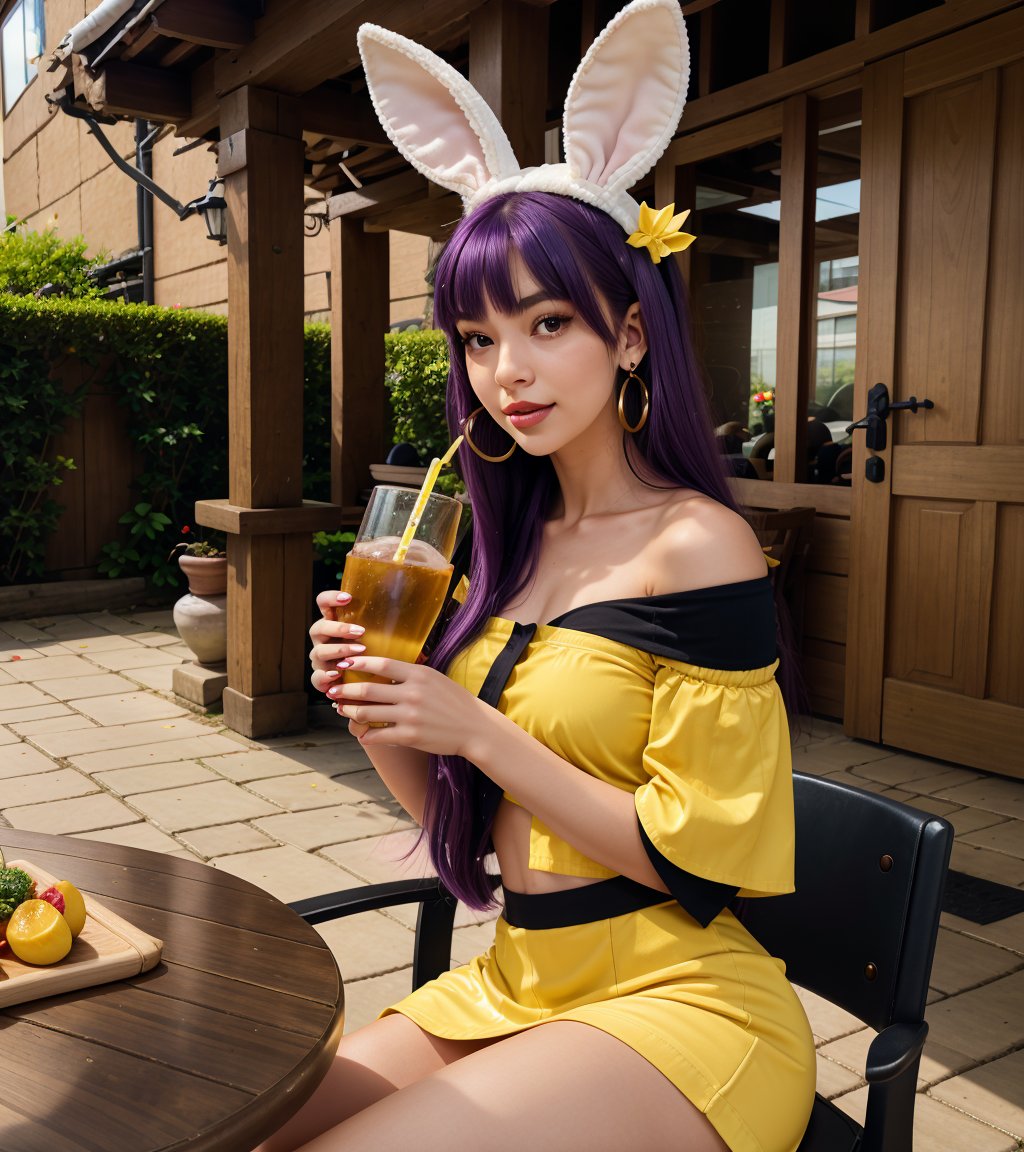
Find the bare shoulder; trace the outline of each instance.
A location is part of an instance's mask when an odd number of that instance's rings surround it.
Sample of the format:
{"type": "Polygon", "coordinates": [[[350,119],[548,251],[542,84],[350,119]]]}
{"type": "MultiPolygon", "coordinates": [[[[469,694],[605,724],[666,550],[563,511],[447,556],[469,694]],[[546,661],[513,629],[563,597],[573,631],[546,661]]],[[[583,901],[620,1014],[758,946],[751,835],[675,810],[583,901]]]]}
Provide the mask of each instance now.
{"type": "Polygon", "coordinates": [[[763,577],[768,572],[765,556],[750,526],[742,516],[711,498],[698,494],[687,493],[665,504],[661,525],[650,554],[652,593],[658,594],[746,581],[763,577]]]}

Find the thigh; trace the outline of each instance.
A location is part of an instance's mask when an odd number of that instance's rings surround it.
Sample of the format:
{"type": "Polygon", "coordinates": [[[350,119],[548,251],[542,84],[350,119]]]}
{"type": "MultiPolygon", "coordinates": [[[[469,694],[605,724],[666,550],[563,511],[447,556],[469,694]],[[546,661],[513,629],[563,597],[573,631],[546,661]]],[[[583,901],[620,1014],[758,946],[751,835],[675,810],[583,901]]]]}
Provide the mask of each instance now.
{"type": "Polygon", "coordinates": [[[473,1146],[491,1152],[520,1152],[526,1147],[563,1152],[620,1152],[624,1148],[640,1148],[650,1152],[729,1152],[704,1115],[656,1068],[620,1040],[586,1024],[564,1021],[547,1023],[499,1041],[438,1070],[382,1100],[307,1145],[303,1152],[377,1152],[382,1148],[416,1148],[418,1152],[449,1152],[473,1132],[473,1146]]]}
{"type": "Polygon", "coordinates": [[[343,1037],[331,1068],[298,1113],[254,1152],[291,1152],[374,1103],[461,1058],[495,1041],[459,1042],[431,1036],[402,1014],[391,1014],[343,1037]]]}

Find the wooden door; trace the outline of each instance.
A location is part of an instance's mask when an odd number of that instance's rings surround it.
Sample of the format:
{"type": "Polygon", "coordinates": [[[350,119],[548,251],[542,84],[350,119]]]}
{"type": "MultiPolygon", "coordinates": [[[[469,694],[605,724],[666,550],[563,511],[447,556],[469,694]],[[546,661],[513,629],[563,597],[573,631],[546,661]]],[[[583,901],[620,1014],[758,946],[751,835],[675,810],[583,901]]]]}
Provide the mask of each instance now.
{"type": "Polygon", "coordinates": [[[853,496],[845,727],[851,735],[1001,773],[1024,776],[1024,8],[1020,8],[866,69],[864,85],[861,316],[857,340],[857,414],[864,415],[868,387],[884,381],[894,400],[929,397],[934,410],[890,414],[886,449],[874,453],[858,440],[853,496]],[[868,455],[881,456],[885,479],[873,483],[864,476],[868,455]]]}

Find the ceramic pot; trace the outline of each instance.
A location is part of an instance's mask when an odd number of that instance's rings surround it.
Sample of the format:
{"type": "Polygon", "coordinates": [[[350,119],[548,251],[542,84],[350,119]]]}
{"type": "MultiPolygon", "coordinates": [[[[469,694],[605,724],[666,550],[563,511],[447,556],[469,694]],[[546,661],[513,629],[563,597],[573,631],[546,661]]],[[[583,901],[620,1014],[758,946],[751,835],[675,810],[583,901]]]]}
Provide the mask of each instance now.
{"type": "Polygon", "coordinates": [[[181,639],[190,648],[200,665],[216,665],[225,661],[227,645],[227,561],[225,557],[202,557],[180,555],[178,564],[189,582],[189,592],[178,600],[173,607],[173,619],[181,639]]]}

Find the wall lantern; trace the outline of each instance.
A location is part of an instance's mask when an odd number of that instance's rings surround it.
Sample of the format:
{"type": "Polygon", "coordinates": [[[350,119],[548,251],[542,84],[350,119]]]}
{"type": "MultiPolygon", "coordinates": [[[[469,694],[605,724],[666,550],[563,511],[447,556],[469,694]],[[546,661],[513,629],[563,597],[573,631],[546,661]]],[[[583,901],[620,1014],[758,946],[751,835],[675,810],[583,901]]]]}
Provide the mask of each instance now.
{"type": "Polygon", "coordinates": [[[223,245],[227,242],[226,219],[226,201],[224,197],[224,184],[222,179],[216,177],[210,180],[208,191],[202,196],[190,202],[180,215],[182,219],[196,211],[202,214],[207,230],[208,238],[223,245]]]}

